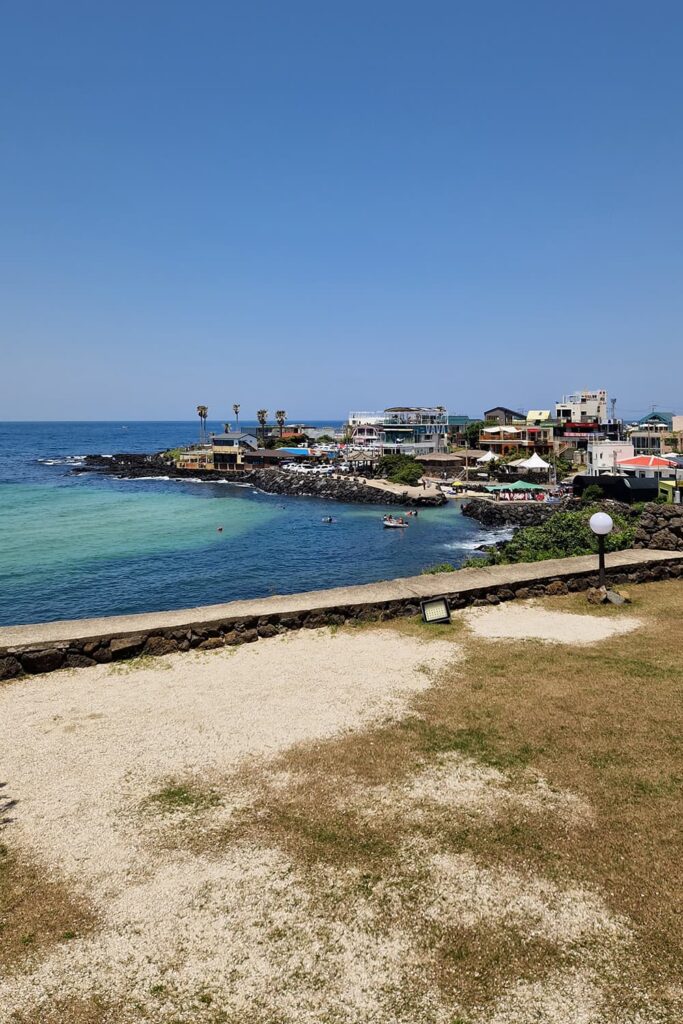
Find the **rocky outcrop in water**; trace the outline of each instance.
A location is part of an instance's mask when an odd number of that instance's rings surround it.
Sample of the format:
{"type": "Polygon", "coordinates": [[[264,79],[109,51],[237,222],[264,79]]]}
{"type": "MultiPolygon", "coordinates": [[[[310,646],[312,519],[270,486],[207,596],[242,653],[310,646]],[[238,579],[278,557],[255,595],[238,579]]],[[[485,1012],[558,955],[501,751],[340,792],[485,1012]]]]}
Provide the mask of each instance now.
{"type": "Polygon", "coordinates": [[[475,519],[484,526],[491,528],[510,526],[526,526],[539,525],[545,521],[560,508],[564,508],[566,503],[556,504],[547,504],[539,502],[498,502],[487,499],[480,499],[476,498],[463,503],[461,507],[462,514],[475,519]]]}
{"type": "Polygon", "coordinates": [[[182,471],[177,470],[174,461],[162,452],[155,453],[118,453],[110,456],[106,455],[88,455],[84,457],[82,464],[71,469],[74,474],[91,473],[100,473],[121,478],[135,478],[159,476],[168,476],[181,477],[187,475],[182,471]]]}
{"type": "Polygon", "coordinates": [[[425,507],[433,507],[445,504],[447,500],[443,494],[408,497],[407,492],[395,493],[378,489],[364,482],[361,478],[289,473],[276,469],[263,469],[228,475],[209,470],[181,470],[163,453],[142,454],[120,453],[110,456],[91,455],[85,458],[82,466],[74,468],[73,473],[95,472],[127,479],[136,479],[152,477],[169,477],[177,479],[199,479],[207,481],[228,479],[240,483],[249,483],[263,492],[294,496],[311,496],[346,502],[425,507]]]}

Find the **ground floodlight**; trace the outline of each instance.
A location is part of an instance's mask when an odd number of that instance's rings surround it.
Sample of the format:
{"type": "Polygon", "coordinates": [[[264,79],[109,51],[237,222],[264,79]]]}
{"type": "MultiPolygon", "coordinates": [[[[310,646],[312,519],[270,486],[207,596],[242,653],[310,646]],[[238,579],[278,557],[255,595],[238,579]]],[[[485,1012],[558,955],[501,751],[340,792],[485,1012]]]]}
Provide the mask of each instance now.
{"type": "Polygon", "coordinates": [[[450,622],[450,611],[448,601],[444,598],[437,598],[437,599],[421,601],[422,620],[426,623],[441,623],[450,622]]]}

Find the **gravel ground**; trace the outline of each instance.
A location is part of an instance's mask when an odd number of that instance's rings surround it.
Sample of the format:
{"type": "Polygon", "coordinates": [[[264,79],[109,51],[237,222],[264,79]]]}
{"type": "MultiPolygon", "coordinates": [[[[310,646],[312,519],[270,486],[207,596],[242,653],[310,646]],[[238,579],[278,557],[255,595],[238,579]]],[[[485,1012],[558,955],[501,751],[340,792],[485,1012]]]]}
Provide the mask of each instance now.
{"type": "Polygon", "coordinates": [[[643,624],[636,618],[624,618],[612,619],[552,611],[531,604],[507,603],[489,608],[474,608],[462,613],[469,628],[478,636],[489,639],[530,639],[579,645],[590,644],[637,629],[643,624]]]}

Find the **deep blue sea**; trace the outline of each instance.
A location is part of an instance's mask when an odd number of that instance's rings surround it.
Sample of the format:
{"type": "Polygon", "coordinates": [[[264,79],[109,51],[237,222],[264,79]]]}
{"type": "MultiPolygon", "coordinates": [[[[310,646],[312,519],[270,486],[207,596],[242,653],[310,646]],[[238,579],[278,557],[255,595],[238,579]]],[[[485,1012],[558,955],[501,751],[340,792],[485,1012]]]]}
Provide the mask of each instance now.
{"type": "MultiPolygon", "coordinates": [[[[381,520],[386,508],[264,494],[235,484],[163,480],[118,480],[93,474],[74,475],[71,470],[85,454],[156,451],[197,440],[197,422],[0,423],[0,625],[176,608],[418,574],[426,566],[446,561],[457,565],[491,535],[460,514],[458,503],[420,513],[407,530],[383,530],[381,520]],[[324,525],[321,517],[332,514],[337,522],[324,525]]],[[[221,431],[223,424],[209,423],[207,429],[221,431]]]]}

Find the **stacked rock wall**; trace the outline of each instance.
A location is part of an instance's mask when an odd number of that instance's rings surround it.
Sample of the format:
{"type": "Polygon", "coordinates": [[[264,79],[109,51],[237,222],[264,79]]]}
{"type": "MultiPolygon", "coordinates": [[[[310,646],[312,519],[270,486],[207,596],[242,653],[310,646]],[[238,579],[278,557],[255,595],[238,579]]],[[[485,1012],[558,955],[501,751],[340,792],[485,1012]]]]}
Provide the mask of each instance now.
{"type": "MultiPolygon", "coordinates": [[[[292,630],[366,621],[379,621],[420,614],[420,605],[418,596],[344,604],[342,588],[339,605],[316,607],[316,593],[310,593],[310,605],[303,610],[247,616],[238,616],[166,627],[158,626],[125,633],[107,633],[75,639],[0,647],[0,680],[63,669],[74,669],[141,656],[158,656],[191,649],[206,650],[255,642],[292,630]]],[[[453,611],[470,605],[479,606],[494,605],[514,599],[560,595],[585,590],[598,585],[597,573],[592,570],[558,574],[556,561],[554,573],[550,567],[547,575],[524,580],[493,582],[482,572],[480,585],[468,585],[454,592],[452,588],[453,574],[443,574],[451,582],[439,594],[440,584],[429,594],[430,598],[445,597],[453,611]]],[[[610,584],[618,585],[683,578],[683,559],[661,559],[607,569],[610,584]]]]}
{"type": "Polygon", "coordinates": [[[634,543],[634,548],[643,548],[659,550],[683,551],[683,506],[677,505],[666,505],[653,503],[648,506],[641,517],[634,543]]]}

